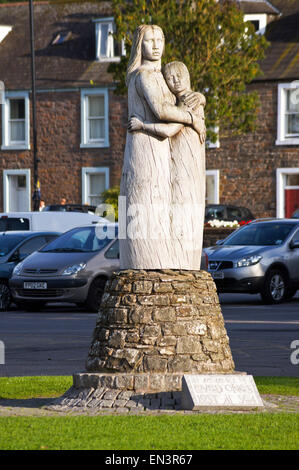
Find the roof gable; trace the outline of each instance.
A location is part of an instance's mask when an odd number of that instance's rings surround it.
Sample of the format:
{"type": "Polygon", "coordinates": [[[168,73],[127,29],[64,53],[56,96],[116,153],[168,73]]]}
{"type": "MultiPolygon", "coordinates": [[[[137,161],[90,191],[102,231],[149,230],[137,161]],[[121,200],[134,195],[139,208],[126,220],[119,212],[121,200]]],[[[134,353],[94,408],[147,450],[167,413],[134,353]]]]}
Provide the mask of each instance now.
{"type": "MultiPolygon", "coordinates": [[[[110,2],[55,3],[43,2],[34,5],[35,46],[36,62],[36,84],[38,89],[65,88],[76,86],[89,86],[91,79],[95,84],[103,85],[112,82],[111,74],[107,74],[107,64],[96,62],[95,57],[95,40],[93,19],[106,16],[111,16],[110,2]],[[69,31],[68,39],[57,45],[51,45],[57,35],[64,31],[69,31]]],[[[31,63],[29,17],[29,9],[27,4],[8,4],[0,6],[0,24],[13,24],[13,30],[0,45],[1,80],[5,83],[6,89],[31,89],[31,63]]]]}

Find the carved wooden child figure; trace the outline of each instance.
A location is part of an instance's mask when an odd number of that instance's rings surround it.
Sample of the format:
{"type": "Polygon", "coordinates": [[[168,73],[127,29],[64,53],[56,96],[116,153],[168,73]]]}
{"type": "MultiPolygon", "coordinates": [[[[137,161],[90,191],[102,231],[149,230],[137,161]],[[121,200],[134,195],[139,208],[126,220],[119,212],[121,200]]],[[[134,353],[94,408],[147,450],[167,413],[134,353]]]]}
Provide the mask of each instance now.
{"type": "MultiPolygon", "coordinates": [[[[195,100],[194,97],[194,93],[191,89],[190,78],[189,72],[184,63],[176,61],[164,65],[162,72],[169,89],[177,97],[177,106],[184,107],[187,109],[185,110],[191,109],[194,114],[202,119],[202,123],[199,136],[201,144],[205,141],[206,133],[204,122],[204,107],[206,103],[205,96],[198,92],[195,100]]],[[[179,123],[157,123],[145,121],[134,115],[129,121],[127,129],[131,132],[139,130],[144,130],[154,135],[164,138],[173,136],[183,129],[184,125],[179,123]]]]}

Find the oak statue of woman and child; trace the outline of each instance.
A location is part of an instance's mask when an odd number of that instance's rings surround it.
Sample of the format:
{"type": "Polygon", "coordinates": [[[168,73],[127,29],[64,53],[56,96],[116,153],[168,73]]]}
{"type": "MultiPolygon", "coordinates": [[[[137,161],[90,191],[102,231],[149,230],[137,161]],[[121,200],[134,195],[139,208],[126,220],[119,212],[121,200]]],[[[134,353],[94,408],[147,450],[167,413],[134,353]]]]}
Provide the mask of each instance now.
{"type": "Polygon", "coordinates": [[[180,62],[170,62],[161,71],[161,59],[164,48],[164,36],[160,26],[140,25],[135,32],[127,72],[129,120],[121,183],[119,219],[120,270],[107,281],[86,366],[88,371],[103,374],[100,381],[113,380],[116,386],[147,392],[180,390],[183,374],[189,372],[195,373],[232,371],[234,366],[214,282],[210,275],[201,268],[201,260],[205,191],[205,131],[204,113],[205,99],[203,94],[191,90],[189,73],[185,65],[180,62]],[[121,374],[114,378],[113,373],[121,374]]]}
{"type": "Polygon", "coordinates": [[[200,93],[192,91],[188,69],[182,62],[170,62],[161,69],[161,61],[165,41],[162,29],[155,25],[141,25],[135,31],[127,73],[129,120],[122,175],[120,195],[126,198],[126,213],[123,219],[126,231],[126,237],[120,239],[120,259],[121,269],[169,269],[200,270],[203,232],[205,193],[205,128],[204,115],[205,97],[200,93]]]}

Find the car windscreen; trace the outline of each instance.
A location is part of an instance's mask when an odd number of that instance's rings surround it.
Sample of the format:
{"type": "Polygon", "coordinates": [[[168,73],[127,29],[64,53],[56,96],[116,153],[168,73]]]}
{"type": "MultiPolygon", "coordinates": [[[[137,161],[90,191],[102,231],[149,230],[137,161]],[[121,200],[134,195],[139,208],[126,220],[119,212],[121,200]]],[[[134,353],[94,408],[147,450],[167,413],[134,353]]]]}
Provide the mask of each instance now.
{"type": "Polygon", "coordinates": [[[29,230],[29,220],[28,218],[8,217],[1,217],[0,220],[0,232],[20,230],[20,231],[25,230],[29,230]]]}
{"type": "Polygon", "coordinates": [[[263,246],[272,246],[281,245],[285,240],[295,226],[295,224],[289,223],[256,223],[245,227],[233,234],[226,240],[224,241],[223,245],[235,245],[246,246],[250,245],[263,246]]]}
{"type": "Polygon", "coordinates": [[[24,238],[23,236],[14,235],[10,236],[11,235],[2,234],[4,235],[0,235],[0,257],[6,256],[10,251],[14,249],[24,238]]]}
{"type": "Polygon", "coordinates": [[[44,252],[95,252],[101,250],[110,243],[112,239],[116,238],[116,231],[114,227],[108,230],[107,227],[93,226],[95,227],[85,227],[77,228],[67,232],[48,244],[48,245],[39,251],[44,252]]]}
{"type": "Polygon", "coordinates": [[[225,211],[224,207],[207,207],[205,210],[205,219],[208,220],[216,219],[220,220],[224,218],[225,218],[225,211]]]}

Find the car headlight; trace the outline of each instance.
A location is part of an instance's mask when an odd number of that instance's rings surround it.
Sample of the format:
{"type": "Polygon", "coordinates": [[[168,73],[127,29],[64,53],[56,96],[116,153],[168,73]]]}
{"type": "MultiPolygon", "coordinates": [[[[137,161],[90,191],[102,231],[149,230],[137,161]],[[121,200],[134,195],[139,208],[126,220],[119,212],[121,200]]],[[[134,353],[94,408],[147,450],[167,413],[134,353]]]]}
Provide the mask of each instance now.
{"type": "Polygon", "coordinates": [[[246,267],[254,265],[258,263],[259,263],[262,258],[262,256],[258,255],[251,255],[253,256],[243,258],[239,260],[235,263],[235,267],[246,267]]]}
{"type": "Polygon", "coordinates": [[[23,262],[18,263],[14,268],[13,271],[13,275],[18,276],[20,275],[22,270],[23,264],[23,262]]]}
{"type": "Polygon", "coordinates": [[[66,268],[63,272],[62,275],[74,275],[78,273],[84,269],[85,269],[86,265],[85,263],[79,263],[81,264],[76,264],[66,268]]]}

